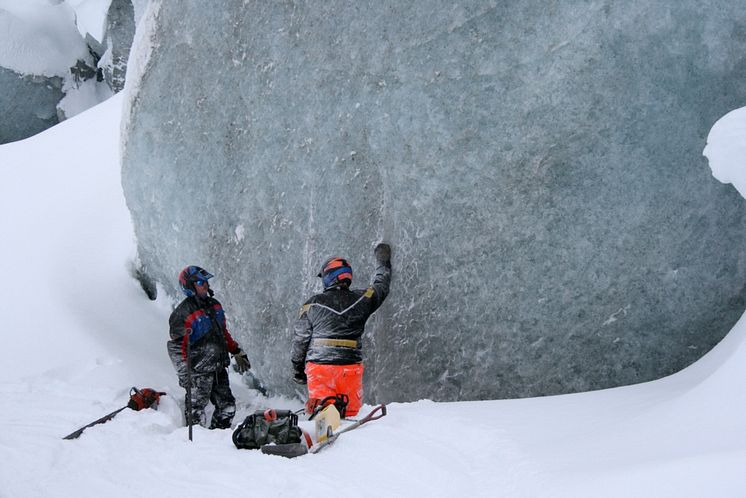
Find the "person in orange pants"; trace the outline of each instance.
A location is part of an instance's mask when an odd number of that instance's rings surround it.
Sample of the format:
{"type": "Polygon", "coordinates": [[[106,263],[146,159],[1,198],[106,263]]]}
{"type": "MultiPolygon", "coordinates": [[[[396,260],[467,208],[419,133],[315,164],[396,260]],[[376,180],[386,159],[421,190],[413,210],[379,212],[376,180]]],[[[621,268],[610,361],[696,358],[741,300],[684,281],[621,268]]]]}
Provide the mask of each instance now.
{"type": "Polygon", "coordinates": [[[366,321],[381,305],[388,295],[391,276],[391,249],[389,245],[381,243],[374,250],[377,267],[373,275],[372,284],[365,289],[350,289],[352,278],[352,267],[345,258],[333,257],[325,261],[318,276],[323,279],[324,291],[311,297],[302,307],[295,323],[291,357],[294,370],[294,381],[308,386],[309,399],[305,410],[310,413],[318,402],[326,397],[342,394],[349,398],[345,416],[355,416],[361,407],[363,395],[362,377],[364,371],[361,341],[366,321]]]}
{"type": "Polygon", "coordinates": [[[339,394],[347,395],[348,402],[344,416],[353,416],[357,414],[362,405],[363,387],[362,383],[364,368],[363,362],[349,365],[336,365],[307,362],[305,368],[305,373],[307,377],[308,393],[308,403],[306,407],[307,412],[312,413],[319,401],[325,398],[339,394]]]}

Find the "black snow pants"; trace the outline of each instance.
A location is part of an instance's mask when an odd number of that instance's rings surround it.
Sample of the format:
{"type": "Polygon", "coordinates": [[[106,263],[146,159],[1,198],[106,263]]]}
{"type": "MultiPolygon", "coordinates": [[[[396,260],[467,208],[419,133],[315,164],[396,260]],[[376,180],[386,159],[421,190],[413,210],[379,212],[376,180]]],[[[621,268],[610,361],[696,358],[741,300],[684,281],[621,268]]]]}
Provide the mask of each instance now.
{"type": "MultiPolygon", "coordinates": [[[[209,428],[225,429],[230,428],[236,410],[234,397],[230,389],[227,369],[221,368],[212,373],[196,374],[191,374],[191,390],[192,422],[207,427],[205,410],[209,400],[215,407],[209,428]]],[[[179,378],[181,387],[186,387],[186,376],[179,378]]]]}

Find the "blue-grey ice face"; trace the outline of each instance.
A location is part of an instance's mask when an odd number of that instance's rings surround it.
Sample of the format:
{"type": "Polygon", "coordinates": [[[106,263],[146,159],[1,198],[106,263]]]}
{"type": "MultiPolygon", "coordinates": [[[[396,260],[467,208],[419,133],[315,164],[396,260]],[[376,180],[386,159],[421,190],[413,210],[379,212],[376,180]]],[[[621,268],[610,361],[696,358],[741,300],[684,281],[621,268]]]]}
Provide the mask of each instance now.
{"type": "Polygon", "coordinates": [[[177,271],[191,261],[213,269],[232,332],[247,350],[257,373],[275,390],[291,393],[289,351],[292,322],[304,300],[321,288],[315,273],[328,254],[346,254],[356,272],[353,287],[363,287],[373,267],[372,249],[379,239],[392,244],[394,275],[391,296],[369,324],[366,342],[366,400],[475,399],[555,394],[634,383],[670,374],[700,357],[725,334],[744,310],[746,220],[742,198],[712,178],[701,153],[707,132],[716,119],[746,101],[746,11],[732,2],[537,2],[245,2],[236,0],[214,5],[162,2],[153,38],[155,48],[133,99],[123,164],[123,181],[146,271],[174,291],[177,271]]]}
{"type": "Polygon", "coordinates": [[[60,77],[24,76],[4,67],[0,67],[0,144],[8,143],[30,137],[58,123],[57,105],[64,95],[62,91],[62,81],[60,77]]]}
{"type": "Polygon", "coordinates": [[[121,91],[124,87],[127,63],[135,31],[135,9],[131,0],[112,0],[107,12],[106,21],[107,25],[105,42],[110,53],[109,58],[103,68],[104,78],[111,89],[115,92],[121,91]]]}

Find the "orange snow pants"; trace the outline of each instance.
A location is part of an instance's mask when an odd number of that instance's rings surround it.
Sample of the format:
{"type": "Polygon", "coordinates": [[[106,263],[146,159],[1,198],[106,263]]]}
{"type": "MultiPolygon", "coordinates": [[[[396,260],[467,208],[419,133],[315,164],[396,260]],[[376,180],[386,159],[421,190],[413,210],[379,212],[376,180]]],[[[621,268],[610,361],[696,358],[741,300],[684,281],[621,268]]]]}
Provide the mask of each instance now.
{"type": "Polygon", "coordinates": [[[358,412],[362,405],[363,389],[362,379],[364,370],[363,364],[335,365],[307,362],[305,368],[307,379],[309,402],[314,399],[319,401],[328,396],[334,396],[338,394],[344,394],[348,396],[349,402],[346,409],[346,417],[355,416],[358,412]]]}

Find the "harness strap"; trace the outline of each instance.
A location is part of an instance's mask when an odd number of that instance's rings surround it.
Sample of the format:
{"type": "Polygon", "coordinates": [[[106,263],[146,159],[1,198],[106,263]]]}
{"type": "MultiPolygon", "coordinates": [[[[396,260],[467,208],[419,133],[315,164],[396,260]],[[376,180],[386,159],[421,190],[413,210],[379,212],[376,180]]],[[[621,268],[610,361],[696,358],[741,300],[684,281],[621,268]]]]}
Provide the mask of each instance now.
{"type": "Polygon", "coordinates": [[[355,340],[339,339],[334,339],[318,338],[313,340],[313,345],[318,346],[344,347],[351,348],[359,348],[359,341],[355,340]]]}
{"type": "Polygon", "coordinates": [[[300,316],[307,312],[312,306],[316,306],[330,311],[335,314],[340,316],[345,314],[359,303],[364,299],[369,299],[375,294],[375,290],[370,286],[355,302],[345,309],[341,311],[338,311],[332,308],[319,303],[313,303],[307,304],[302,307],[300,312],[300,316]]]}

